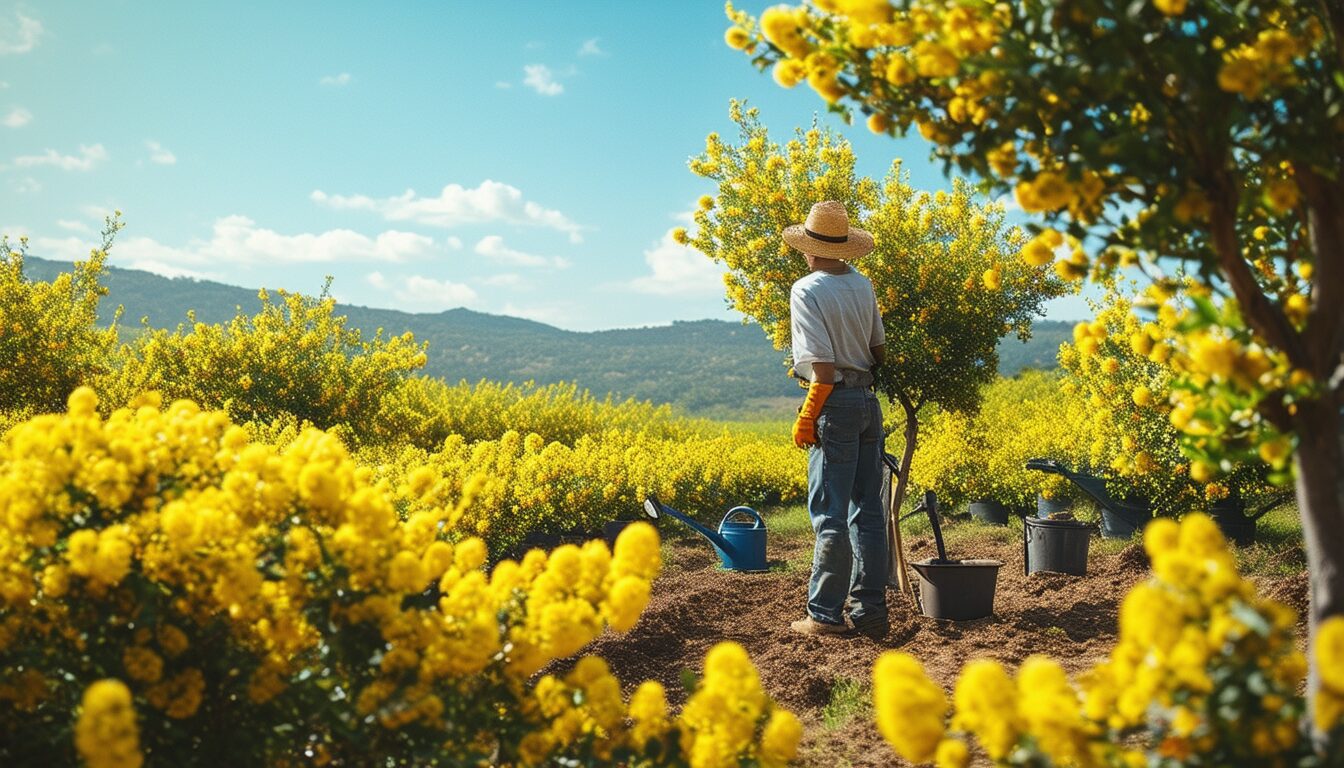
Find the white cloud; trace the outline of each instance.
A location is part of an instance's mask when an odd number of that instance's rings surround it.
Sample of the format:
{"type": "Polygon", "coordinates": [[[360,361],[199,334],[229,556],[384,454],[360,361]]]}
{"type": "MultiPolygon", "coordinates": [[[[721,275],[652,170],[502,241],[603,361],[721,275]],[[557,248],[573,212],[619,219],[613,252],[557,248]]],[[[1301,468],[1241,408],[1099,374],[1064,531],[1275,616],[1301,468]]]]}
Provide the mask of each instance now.
{"type": "Polygon", "coordinates": [[[331,195],[316,189],[309,197],[319,204],[338,210],[368,210],[379,214],[389,221],[408,221],[450,229],[459,225],[501,222],[542,226],[567,233],[571,242],[582,242],[581,227],[559,211],[546,208],[532,201],[524,200],[521,190],[506,184],[486,179],[474,190],[450,183],[435,197],[420,197],[411,189],[396,197],[376,199],[363,195],[331,195]]]}
{"type": "Polygon", "coordinates": [[[34,167],[50,165],[65,170],[89,171],[95,166],[108,158],[108,154],[101,144],[91,146],[81,145],[79,149],[79,155],[62,155],[52,148],[39,155],[30,155],[15,157],[14,164],[19,167],[34,167]]]}
{"type": "Polygon", "coordinates": [[[88,233],[92,231],[90,227],[82,221],[61,219],[56,221],[57,226],[66,230],[75,232],[88,233]]]}
{"type": "Polygon", "coordinates": [[[164,147],[157,141],[148,140],[144,143],[150,152],[150,162],[163,165],[171,165],[177,163],[177,158],[171,151],[164,147]]]}
{"type": "Polygon", "coordinates": [[[495,81],[495,87],[501,89],[512,89],[512,83],[505,81],[495,81]]]}
{"type": "Polygon", "coordinates": [[[547,66],[540,64],[530,64],[523,67],[525,75],[523,83],[540,94],[548,96],[555,96],[561,94],[564,90],[563,86],[554,79],[554,73],[547,66]]]}
{"type": "Polygon", "coordinates": [[[521,276],[515,273],[501,273],[485,278],[481,281],[486,285],[502,287],[516,287],[522,285],[522,280],[521,276]]]}
{"type": "Polygon", "coordinates": [[[584,41],[578,51],[578,56],[582,57],[589,56],[604,56],[608,53],[598,46],[598,38],[591,38],[584,41]]]}
{"type": "Polygon", "coordinates": [[[319,81],[320,85],[334,87],[343,87],[347,85],[351,82],[352,78],[348,72],[343,72],[336,75],[331,75],[323,76],[319,81]]]}
{"type": "Polygon", "coordinates": [[[8,112],[1,121],[6,127],[13,128],[19,128],[28,124],[31,120],[33,116],[30,111],[22,107],[15,107],[8,112]]]}
{"type": "Polygon", "coordinates": [[[21,194],[33,193],[42,190],[42,185],[34,177],[25,177],[14,184],[12,189],[21,194]]]}
{"type": "Polygon", "coordinates": [[[723,292],[722,276],[726,270],[698,251],[678,243],[668,231],[653,247],[644,252],[644,260],[651,270],[649,274],[634,279],[629,285],[636,292],[659,295],[714,295],[723,292]]]}
{"type": "Polygon", "coordinates": [[[1005,212],[1020,211],[1022,210],[1020,205],[1017,201],[1015,196],[1011,193],[1006,193],[996,198],[994,202],[1000,205],[1005,212]]]}
{"type": "Polygon", "coordinates": [[[25,15],[20,11],[16,11],[14,22],[7,21],[0,23],[0,54],[23,54],[29,52],[35,48],[43,31],[43,26],[39,21],[25,15]]]}
{"type": "Polygon", "coordinates": [[[551,266],[557,268],[564,268],[569,266],[569,261],[556,256],[551,258],[527,253],[510,248],[505,245],[501,236],[495,235],[489,235],[481,239],[474,247],[474,252],[479,255],[485,256],[496,262],[520,266],[538,267],[551,266]]]}
{"type": "Polygon", "coordinates": [[[417,275],[412,275],[401,280],[396,285],[380,272],[375,271],[365,277],[366,282],[380,291],[389,292],[396,301],[399,308],[427,311],[442,311],[450,308],[469,305],[477,302],[478,296],[470,286],[448,280],[443,280],[417,275]]]}
{"type": "Polygon", "coordinates": [[[446,237],[445,243],[451,250],[461,250],[463,246],[463,242],[459,237],[453,236],[446,237]]]}
{"type": "MultiPolygon", "coordinates": [[[[395,263],[432,253],[433,239],[417,234],[398,231],[386,231],[374,237],[343,229],[314,233],[284,234],[258,226],[248,217],[235,215],[221,218],[214,223],[210,239],[195,239],[182,246],[168,245],[144,236],[119,238],[111,256],[117,264],[170,276],[212,277],[211,268],[242,265],[292,263],[319,263],[365,261],[395,263]]],[[[34,253],[43,257],[71,260],[85,257],[92,244],[84,238],[71,237],[34,239],[34,253]]],[[[60,222],[62,228],[77,229],[69,222],[60,222]]]]}

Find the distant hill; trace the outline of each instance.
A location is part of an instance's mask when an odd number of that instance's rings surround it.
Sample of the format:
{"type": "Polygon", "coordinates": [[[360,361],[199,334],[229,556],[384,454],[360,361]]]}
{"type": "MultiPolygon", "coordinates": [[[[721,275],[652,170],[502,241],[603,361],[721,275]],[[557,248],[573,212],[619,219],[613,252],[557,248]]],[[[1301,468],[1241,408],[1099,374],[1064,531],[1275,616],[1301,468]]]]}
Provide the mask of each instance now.
{"type": "MultiPolygon", "coordinates": [[[[338,304],[338,312],[347,316],[351,325],[369,334],[380,328],[395,335],[408,331],[429,344],[426,373],[453,382],[463,379],[548,383],[572,380],[591,391],[672,404],[692,414],[717,417],[777,414],[792,408],[801,391],[786,375],[782,353],[775,350],[758,327],[717,320],[685,321],[663,326],[576,333],[529,320],[457,309],[430,315],[338,304]]],[[[194,310],[198,322],[225,323],[240,310],[252,314],[260,308],[256,290],[188,278],[169,278],[143,271],[110,267],[104,281],[110,292],[100,305],[100,321],[110,322],[118,305],[125,307],[121,325],[133,331],[144,317],[151,326],[171,328],[186,320],[187,310],[194,310]]],[[[1054,368],[1057,344],[1069,336],[1070,323],[1040,322],[1028,344],[1009,337],[1000,344],[1001,371],[1009,376],[1025,368],[1054,368]]],[[[27,257],[24,270],[30,279],[45,281],[70,268],[68,263],[27,257]]]]}

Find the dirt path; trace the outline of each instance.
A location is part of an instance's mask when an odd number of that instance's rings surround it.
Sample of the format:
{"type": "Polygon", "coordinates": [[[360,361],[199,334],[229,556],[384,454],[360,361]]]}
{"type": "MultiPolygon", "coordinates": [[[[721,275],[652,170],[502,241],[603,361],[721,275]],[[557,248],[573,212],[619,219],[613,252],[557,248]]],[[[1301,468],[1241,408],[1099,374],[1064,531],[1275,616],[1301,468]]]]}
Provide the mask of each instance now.
{"type": "MultiPolygon", "coordinates": [[[[1106,655],[1115,642],[1118,602],[1130,586],[1147,575],[1146,559],[1136,545],[1111,555],[1092,547],[1087,577],[1023,573],[1021,544],[992,535],[964,537],[955,556],[996,558],[1005,563],[999,574],[993,617],[962,623],[937,621],[917,615],[912,606],[893,591],[888,594],[892,629],[881,642],[862,637],[814,638],[792,634],[787,624],[803,615],[811,545],[810,537],[771,540],[769,555],[776,569],[760,575],[722,571],[708,546],[696,539],[679,539],[667,544],[664,573],[654,584],[652,601],[638,624],[628,635],[605,635],[584,651],[605,657],[619,677],[632,687],[645,678],[663,682],[672,705],[679,706],[687,696],[681,680],[685,670],[698,673],[706,650],[722,639],[736,640],[748,650],[770,695],[802,718],[806,729],[802,763],[817,766],[887,766],[903,764],[878,736],[867,701],[870,669],[883,650],[898,647],[916,654],[933,678],[950,690],[960,666],[972,658],[993,657],[1014,668],[1032,653],[1048,653],[1075,674],[1106,655]],[[851,711],[826,723],[825,709],[839,680],[857,681],[863,695],[851,695],[851,711]]],[[[926,537],[908,541],[912,560],[934,556],[932,541],[926,537]]],[[[1287,583],[1268,585],[1291,603],[1304,584],[1287,583]]]]}

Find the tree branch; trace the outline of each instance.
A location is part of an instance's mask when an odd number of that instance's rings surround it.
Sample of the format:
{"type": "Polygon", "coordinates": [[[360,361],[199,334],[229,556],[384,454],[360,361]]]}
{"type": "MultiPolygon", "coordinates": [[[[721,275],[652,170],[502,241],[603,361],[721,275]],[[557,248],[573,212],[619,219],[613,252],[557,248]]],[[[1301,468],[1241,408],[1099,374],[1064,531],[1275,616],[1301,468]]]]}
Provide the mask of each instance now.
{"type": "Polygon", "coordinates": [[[1310,367],[1308,356],[1300,334],[1294,329],[1281,309],[1266,296],[1242,255],[1236,227],[1237,189],[1225,169],[1220,169],[1216,174],[1210,221],[1211,238],[1219,264],[1231,287],[1244,317],[1253,329],[1272,345],[1285,352],[1294,366],[1310,367]]]}

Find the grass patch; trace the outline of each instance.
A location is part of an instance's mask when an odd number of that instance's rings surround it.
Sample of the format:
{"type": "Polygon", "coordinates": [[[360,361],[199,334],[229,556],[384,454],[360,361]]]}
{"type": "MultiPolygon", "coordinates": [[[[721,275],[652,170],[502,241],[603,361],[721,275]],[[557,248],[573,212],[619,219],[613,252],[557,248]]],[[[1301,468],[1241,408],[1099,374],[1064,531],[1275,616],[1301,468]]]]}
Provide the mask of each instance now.
{"type": "Polygon", "coordinates": [[[1090,542],[1090,551],[1097,554],[1112,555],[1118,554],[1133,544],[1142,544],[1142,539],[1141,534],[1136,534],[1132,539],[1093,538],[1090,542]]]}
{"type": "Polygon", "coordinates": [[[853,678],[841,677],[836,679],[832,687],[829,700],[822,711],[823,727],[828,731],[834,731],[844,727],[857,718],[866,716],[871,708],[870,697],[866,686],[853,678]]]}
{"type": "Polygon", "coordinates": [[[1239,568],[1243,574],[1280,577],[1294,575],[1306,571],[1307,567],[1299,512],[1296,504],[1288,504],[1266,514],[1257,521],[1255,543],[1236,549],[1239,568]]]}
{"type": "Polygon", "coordinates": [[[806,507],[803,503],[791,506],[783,507],[767,512],[763,516],[770,534],[789,539],[806,536],[811,536],[813,532],[809,515],[806,507]]]}

